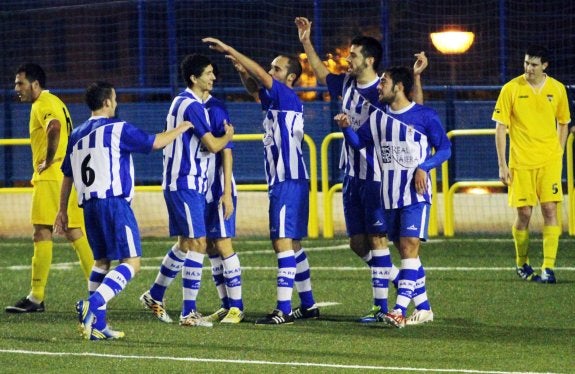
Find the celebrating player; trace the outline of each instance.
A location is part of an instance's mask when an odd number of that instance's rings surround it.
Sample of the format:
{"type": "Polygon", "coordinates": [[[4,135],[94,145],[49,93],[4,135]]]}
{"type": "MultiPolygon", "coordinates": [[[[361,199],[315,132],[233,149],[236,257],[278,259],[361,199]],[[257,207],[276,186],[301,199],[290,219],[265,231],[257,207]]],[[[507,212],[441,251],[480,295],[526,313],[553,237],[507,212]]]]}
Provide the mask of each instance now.
{"type": "MultiPolygon", "coordinates": [[[[277,56],[272,62],[269,74],[258,64],[233,48],[214,38],[203,38],[204,42],[209,44],[211,49],[229,55],[242,70],[253,78],[250,82],[256,82],[263,86],[258,95],[266,112],[263,126],[265,131],[264,144],[265,167],[270,199],[269,216],[270,237],[278,262],[277,285],[277,301],[276,308],[264,318],[256,320],[256,324],[288,324],[299,318],[316,318],[320,315],[312,294],[309,264],[304,250],[301,245],[301,239],[307,235],[309,204],[309,178],[303,157],[302,146],[304,132],[302,104],[293,89],[293,85],[301,75],[301,66],[295,57],[283,55],[277,56]],[[291,303],[294,281],[302,304],[292,312],[291,303]]],[[[257,86],[249,85],[245,87],[253,94],[257,86]]]]}
{"type": "Polygon", "coordinates": [[[80,300],[76,305],[83,337],[90,340],[118,339],[123,337],[124,333],[110,329],[106,320],[106,304],[124,289],[140,268],[141,247],[138,227],[130,205],[134,192],[134,173],[131,152],[147,153],[164,147],[192,126],[191,122],[183,122],[169,131],[154,135],[150,135],[125,122],[114,118],[117,105],[115,89],[110,83],[97,82],[90,85],[86,92],[86,101],[92,112],[91,118],[72,132],[62,167],[64,178],[61,189],[60,206],[54,225],[57,232],[65,232],[69,226],[67,207],[73,183],[78,192],[78,205],[82,206],[86,223],[87,234],[95,260],[89,283],[90,297],[86,300],[80,300]],[[110,271],[110,265],[112,260],[119,260],[120,264],[110,271]]]}

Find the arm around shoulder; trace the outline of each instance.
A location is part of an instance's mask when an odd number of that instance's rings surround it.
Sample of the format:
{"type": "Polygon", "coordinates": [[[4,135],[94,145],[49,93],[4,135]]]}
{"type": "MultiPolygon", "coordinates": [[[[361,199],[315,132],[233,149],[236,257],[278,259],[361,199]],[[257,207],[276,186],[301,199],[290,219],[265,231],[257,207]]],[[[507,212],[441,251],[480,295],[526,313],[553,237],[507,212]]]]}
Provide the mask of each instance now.
{"type": "Polygon", "coordinates": [[[163,148],[167,145],[174,141],[178,136],[182,134],[189,129],[193,127],[192,123],[188,121],[184,121],[174,128],[168,131],[156,134],[153,144],[152,149],[157,150],[163,148]]]}

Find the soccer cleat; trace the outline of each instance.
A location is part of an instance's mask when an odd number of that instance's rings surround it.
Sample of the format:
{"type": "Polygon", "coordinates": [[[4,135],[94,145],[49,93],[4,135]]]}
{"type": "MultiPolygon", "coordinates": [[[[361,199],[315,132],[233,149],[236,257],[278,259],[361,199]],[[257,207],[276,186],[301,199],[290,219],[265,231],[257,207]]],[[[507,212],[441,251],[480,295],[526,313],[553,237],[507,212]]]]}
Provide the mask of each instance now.
{"type": "Polygon", "coordinates": [[[180,316],[180,320],[179,323],[181,326],[198,327],[212,327],[213,323],[205,320],[200,313],[197,312],[193,310],[185,316],[180,316]]]}
{"type": "Polygon", "coordinates": [[[5,308],[5,311],[9,313],[24,313],[45,312],[45,306],[43,301],[38,304],[33,302],[26,297],[25,297],[20,300],[13,306],[9,306],[5,308]]]}
{"type": "Polygon", "coordinates": [[[320,315],[320,312],[318,307],[315,304],[308,308],[305,308],[301,305],[294,309],[291,314],[294,318],[295,319],[318,319],[320,315]]]}
{"type": "Polygon", "coordinates": [[[221,323],[236,324],[241,322],[244,318],[244,314],[240,309],[236,307],[232,307],[227,314],[221,321],[221,323]]]}
{"type": "Polygon", "coordinates": [[[542,283],[555,284],[556,282],[556,280],[555,275],[553,270],[549,268],[545,268],[542,272],[540,278],[540,282],[542,283]]]}
{"type": "Polygon", "coordinates": [[[373,305],[371,310],[369,313],[364,316],[359,318],[357,321],[361,323],[367,323],[382,322],[384,317],[385,313],[381,312],[381,307],[376,305],[373,305]]]}
{"type": "Polygon", "coordinates": [[[89,340],[108,340],[121,339],[125,337],[125,333],[121,331],[117,331],[110,329],[107,325],[103,330],[99,330],[94,328],[92,328],[91,334],[89,340]]]}
{"type": "Polygon", "coordinates": [[[295,320],[292,314],[286,315],[281,310],[275,309],[271,313],[262,318],[256,320],[255,323],[257,325],[270,325],[289,324],[293,324],[295,320]]]}
{"type": "Polygon", "coordinates": [[[434,318],[434,314],[431,310],[427,310],[421,309],[423,310],[418,310],[414,311],[412,315],[406,319],[406,325],[417,325],[429,322],[432,322],[434,318]]]}
{"type": "Polygon", "coordinates": [[[523,280],[537,282],[541,282],[541,277],[535,273],[533,269],[529,264],[525,263],[520,267],[516,267],[516,271],[517,275],[523,279],[523,280]]]}
{"type": "Polygon", "coordinates": [[[145,307],[151,310],[154,316],[161,321],[167,323],[171,323],[173,322],[166,310],[162,301],[158,301],[152,298],[149,291],[147,291],[140,296],[140,300],[145,307]]]}
{"type": "Polygon", "coordinates": [[[213,313],[208,316],[204,317],[204,320],[210,322],[218,322],[224,319],[227,315],[229,311],[228,309],[222,307],[213,313]]]}
{"type": "Polygon", "coordinates": [[[393,326],[398,328],[402,328],[405,327],[406,323],[406,319],[403,315],[401,311],[402,310],[396,309],[391,312],[386,313],[384,318],[385,322],[393,326]]]}
{"type": "Polygon", "coordinates": [[[78,319],[80,323],[79,329],[84,339],[89,340],[91,336],[93,330],[92,326],[95,321],[95,315],[90,310],[90,302],[86,300],[81,300],[76,303],[76,310],[78,314],[78,319]]]}

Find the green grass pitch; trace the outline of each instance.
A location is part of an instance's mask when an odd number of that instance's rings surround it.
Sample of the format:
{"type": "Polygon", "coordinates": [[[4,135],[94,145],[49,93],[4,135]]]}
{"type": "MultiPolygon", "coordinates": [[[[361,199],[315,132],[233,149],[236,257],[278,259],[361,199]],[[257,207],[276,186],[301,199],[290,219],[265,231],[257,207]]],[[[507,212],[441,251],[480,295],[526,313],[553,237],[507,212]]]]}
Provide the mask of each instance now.
{"type": "MultiPolygon", "coordinates": [[[[355,322],[356,318],[366,313],[371,305],[370,273],[366,266],[347,247],[346,238],[304,241],[312,269],[312,280],[316,300],[327,305],[321,309],[321,319],[280,326],[256,326],[252,323],[275,307],[276,261],[268,241],[262,238],[237,239],[234,244],[243,268],[243,292],[247,318],[240,325],[216,325],[212,328],[188,328],[160,323],[139,304],[138,296],[152,284],[162,257],[173,242],[167,239],[146,239],[143,243],[144,253],[142,270],[128,286],[109,306],[109,322],[116,329],[126,331],[124,340],[92,342],[82,340],[76,330],[75,302],[86,295],[86,285],[71,248],[59,238],[54,248],[53,264],[47,289],[46,313],[17,315],[0,312],[0,368],[3,373],[153,372],[250,373],[316,373],[378,372],[399,373],[433,372],[466,373],[543,372],[564,373],[575,372],[575,239],[565,236],[561,239],[556,271],[558,285],[545,285],[523,282],[515,275],[513,242],[507,238],[466,236],[452,239],[433,239],[423,244],[421,258],[427,269],[428,294],[435,314],[435,321],[425,325],[395,329],[382,324],[363,325],[355,322]]],[[[0,307],[10,305],[28,293],[32,247],[30,239],[4,239],[0,244],[0,307]]],[[[206,258],[198,304],[199,311],[207,315],[217,309],[219,304],[206,258]]],[[[172,318],[177,319],[181,304],[181,281],[179,277],[167,292],[167,307],[172,318]]],[[[533,268],[541,265],[541,239],[534,234],[531,249],[533,268]]],[[[394,263],[399,264],[397,252],[392,246],[394,263]]],[[[390,291],[390,306],[395,301],[393,287],[390,291]]],[[[299,305],[294,291],[294,307],[299,305]]]]}

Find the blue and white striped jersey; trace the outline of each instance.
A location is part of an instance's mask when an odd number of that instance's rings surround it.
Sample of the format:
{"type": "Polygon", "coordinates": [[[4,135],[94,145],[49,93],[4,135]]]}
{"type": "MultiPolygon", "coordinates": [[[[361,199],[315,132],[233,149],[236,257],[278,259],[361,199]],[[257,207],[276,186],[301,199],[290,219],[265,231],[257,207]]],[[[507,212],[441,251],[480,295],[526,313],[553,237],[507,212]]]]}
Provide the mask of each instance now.
{"type": "MultiPolygon", "coordinates": [[[[358,85],[356,79],[348,74],[329,74],[326,78],[327,86],[332,97],[342,96],[342,112],[347,114],[350,121],[350,126],[354,131],[359,133],[364,132],[364,137],[369,135],[369,126],[361,126],[366,123],[370,115],[374,108],[379,106],[378,93],[377,88],[379,81],[379,76],[372,82],[366,85],[358,85]]],[[[365,148],[359,150],[352,147],[344,141],[340,162],[340,168],[345,168],[346,175],[357,177],[363,180],[381,181],[381,176],[378,167],[375,166],[376,158],[374,149],[371,144],[367,144],[365,148]]]]}
{"type": "Polygon", "coordinates": [[[437,167],[451,156],[451,146],[436,112],[433,109],[413,103],[397,113],[390,110],[390,116],[378,108],[373,110],[368,121],[382,174],[382,196],[385,209],[395,209],[421,202],[431,203],[431,181],[428,173],[427,191],[422,194],[417,194],[413,178],[417,167],[427,172],[437,167]],[[432,148],[436,150],[432,155],[432,148]]]}
{"type": "Polygon", "coordinates": [[[166,146],[163,151],[163,176],[162,189],[173,191],[184,189],[193,189],[200,193],[207,193],[207,171],[209,163],[213,161],[213,154],[201,144],[201,138],[207,133],[211,131],[208,113],[202,101],[189,88],[174,98],[166,118],[166,130],[171,130],[183,121],[190,121],[195,127],[177,137],[175,141],[166,146]]]}
{"type": "Polygon", "coordinates": [[[269,186],[287,180],[305,180],[309,179],[302,151],[302,145],[304,134],[303,107],[299,98],[293,90],[284,84],[274,79],[270,91],[262,88],[259,92],[262,107],[266,113],[263,123],[264,135],[263,141],[264,147],[264,157],[266,177],[269,186]]]}
{"type": "MultiPolygon", "coordinates": [[[[224,187],[224,176],[221,151],[214,155],[214,161],[209,164],[207,172],[207,177],[208,189],[206,195],[206,200],[208,203],[219,200],[223,193],[224,187]]],[[[224,121],[230,123],[229,115],[224,103],[220,100],[210,95],[204,104],[208,112],[209,116],[211,131],[216,138],[225,135],[224,121]]],[[[237,191],[234,177],[232,172],[231,180],[232,184],[232,196],[237,196],[237,191]]],[[[229,149],[233,149],[233,143],[229,142],[225,147],[229,149]]]]}
{"type": "Polygon", "coordinates": [[[65,176],[72,177],[78,194],[78,203],[81,207],[84,202],[94,198],[103,199],[113,197],[121,197],[130,202],[134,194],[134,168],[131,153],[150,153],[155,139],[155,135],[150,135],[130,124],[114,118],[98,117],[92,117],[74,130],[70,136],[65,157],[61,168],[65,176]]]}

